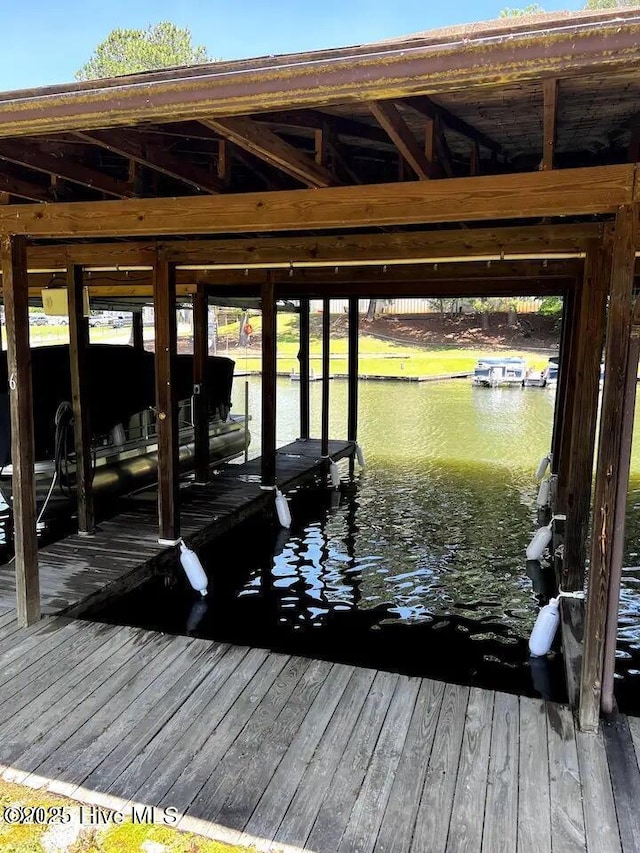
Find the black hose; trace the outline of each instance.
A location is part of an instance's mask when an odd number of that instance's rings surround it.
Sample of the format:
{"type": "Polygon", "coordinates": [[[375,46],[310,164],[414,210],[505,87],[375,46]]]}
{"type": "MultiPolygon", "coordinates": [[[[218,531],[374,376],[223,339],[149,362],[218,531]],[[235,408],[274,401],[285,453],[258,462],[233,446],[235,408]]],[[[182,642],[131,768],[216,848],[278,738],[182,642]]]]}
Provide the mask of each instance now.
{"type": "Polygon", "coordinates": [[[59,405],[54,418],[55,430],[54,459],[55,469],[57,476],[58,487],[63,495],[71,496],[71,490],[69,485],[68,466],[69,433],[73,420],[73,410],[70,402],[64,401],[59,405]]]}

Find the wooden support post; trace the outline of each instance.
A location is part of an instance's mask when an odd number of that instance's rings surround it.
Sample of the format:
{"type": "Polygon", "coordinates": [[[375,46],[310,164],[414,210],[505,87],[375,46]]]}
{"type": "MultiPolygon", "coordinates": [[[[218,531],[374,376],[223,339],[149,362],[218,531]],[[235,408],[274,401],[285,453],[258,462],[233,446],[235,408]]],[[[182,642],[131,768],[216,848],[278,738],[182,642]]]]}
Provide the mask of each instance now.
{"type": "Polygon", "coordinates": [[[135,349],[142,351],[144,347],[143,318],[142,310],[132,312],[132,344],[135,349]]]}
{"type": "Polygon", "coordinates": [[[358,347],[359,341],[359,298],[350,296],[349,303],[348,332],[348,417],[347,439],[353,442],[357,441],[358,421],[358,393],[359,353],[358,347]]]}
{"type": "Polygon", "coordinates": [[[179,491],[178,415],[174,384],[175,363],[177,344],[175,269],[162,251],[158,251],[154,262],[153,277],[155,343],[155,364],[158,452],[158,496],[159,542],[163,544],[175,544],[180,536],[179,491]]]}
{"type": "Polygon", "coordinates": [[[569,394],[568,371],[570,364],[572,345],[575,337],[576,299],[579,286],[577,281],[573,288],[565,292],[563,296],[562,325],[559,352],[557,390],[554,411],[553,433],[551,446],[552,456],[552,462],[551,469],[554,474],[558,474],[562,458],[569,453],[568,443],[570,439],[570,428],[574,399],[573,394],[569,394]]]}
{"type": "Polygon", "coordinates": [[[35,497],[33,405],[29,332],[26,238],[2,236],[3,291],[7,342],[7,359],[10,401],[12,481],[17,612],[18,625],[24,627],[38,621],[41,615],[35,497]]]}
{"type": "Polygon", "coordinates": [[[321,456],[328,457],[329,428],[330,378],[330,316],[331,300],[326,298],[323,301],[322,334],[322,393],[321,416],[321,456]]]}
{"type": "Polygon", "coordinates": [[[559,510],[567,515],[563,570],[561,584],[565,591],[582,590],[584,583],[584,571],[590,510],[596,423],[598,408],[600,369],[611,258],[609,248],[597,243],[590,243],[586,257],[583,283],[579,289],[580,304],[576,306],[577,310],[573,344],[566,378],[573,397],[571,413],[567,415],[566,429],[570,429],[570,442],[565,440],[559,462],[559,510]]]}
{"type": "Polygon", "coordinates": [[[550,170],[554,168],[555,143],[556,137],[557,115],[558,81],[555,79],[548,79],[543,82],[543,151],[541,170],[550,170]]]}
{"type": "Polygon", "coordinates": [[[633,437],[635,412],[638,367],[640,359],[640,303],[636,300],[634,319],[629,346],[626,369],[620,450],[620,464],[613,533],[611,574],[609,579],[608,602],[603,663],[602,694],[601,704],[603,712],[608,714],[613,712],[615,707],[614,692],[615,657],[616,653],[621,580],[624,555],[624,541],[627,499],[633,437]]]}
{"type": "Polygon", "coordinates": [[[92,490],[93,469],[91,447],[91,431],[88,395],[89,382],[87,350],[89,345],[89,324],[84,312],[83,285],[83,269],[81,265],[70,264],[67,269],[67,281],[69,320],[69,351],[74,427],[74,443],[76,462],[76,476],[75,480],[77,501],[78,529],[80,534],[92,534],[95,529],[95,520],[92,490]]]}
{"type": "Polygon", "coordinates": [[[613,558],[616,548],[616,539],[620,534],[615,525],[620,494],[629,485],[622,464],[622,437],[624,421],[626,378],[631,330],[635,255],[633,207],[627,204],[618,210],[614,232],[605,358],[605,376],[601,414],[596,475],[588,598],[586,608],[585,636],[580,689],[579,722],[582,730],[594,730],[598,724],[601,694],[605,625],[607,615],[610,577],[614,569],[613,558]]]}
{"type": "Polygon", "coordinates": [[[194,454],[195,460],[194,469],[196,482],[205,483],[209,480],[210,461],[209,442],[209,399],[207,379],[208,349],[208,294],[206,286],[199,286],[192,298],[193,312],[193,410],[192,414],[194,427],[194,454]]]}
{"type": "Polygon", "coordinates": [[[310,345],[310,330],[309,299],[301,299],[299,310],[299,351],[298,355],[300,383],[300,438],[307,440],[310,436],[310,363],[309,359],[310,345]]]}
{"type": "Polygon", "coordinates": [[[262,435],[261,475],[262,486],[267,487],[276,485],[276,413],[277,329],[276,307],[273,277],[269,272],[261,287],[262,333],[262,435]]]}

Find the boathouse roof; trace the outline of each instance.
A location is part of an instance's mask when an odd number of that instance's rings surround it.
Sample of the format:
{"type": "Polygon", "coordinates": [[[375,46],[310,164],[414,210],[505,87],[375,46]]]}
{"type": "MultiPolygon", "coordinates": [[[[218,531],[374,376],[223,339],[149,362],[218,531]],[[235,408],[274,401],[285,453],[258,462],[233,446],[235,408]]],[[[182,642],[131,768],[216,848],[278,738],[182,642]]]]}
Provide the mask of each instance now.
{"type": "Polygon", "coordinates": [[[115,198],[251,192],[535,170],[542,164],[545,85],[555,87],[545,109],[555,111],[554,168],[626,163],[636,135],[640,89],[640,7],[602,12],[554,13],[476,23],[418,33],[373,44],[168,69],[108,79],[9,92],[0,95],[0,190],[8,193],[12,202],[97,200],[115,198]],[[424,163],[425,135],[435,123],[433,166],[424,163]]]}

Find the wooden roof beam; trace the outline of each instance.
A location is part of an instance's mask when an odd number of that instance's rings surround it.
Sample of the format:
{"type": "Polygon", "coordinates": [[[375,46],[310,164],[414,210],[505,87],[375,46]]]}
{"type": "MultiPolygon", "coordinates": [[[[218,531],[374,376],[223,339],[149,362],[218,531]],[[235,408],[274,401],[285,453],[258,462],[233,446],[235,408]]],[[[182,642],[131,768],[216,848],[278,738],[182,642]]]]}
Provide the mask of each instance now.
{"type": "Polygon", "coordinates": [[[203,168],[192,164],[172,154],[165,146],[142,136],[138,132],[122,129],[115,130],[98,130],[87,132],[79,132],[75,134],[77,138],[105,149],[186,184],[200,191],[211,193],[223,192],[226,188],[224,182],[203,168]]]}
{"type": "Polygon", "coordinates": [[[312,157],[294,147],[260,124],[246,117],[232,117],[228,118],[200,120],[202,124],[247,151],[298,180],[309,187],[317,188],[335,186],[337,182],[329,170],[314,161],[312,157]]]}
{"type": "Polygon", "coordinates": [[[346,137],[388,145],[392,144],[385,131],[378,127],[358,120],[317,110],[309,109],[307,110],[290,110],[281,112],[261,113],[254,114],[252,118],[260,123],[285,127],[289,129],[319,130],[328,125],[338,137],[346,137]]]}
{"type": "Polygon", "coordinates": [[[475,142],[495,154],[505,154],[502,146],[486,134],[478,130],[443,107],[437,104],[429,97],[425,95],[406,97],[401,101],[429,119],[439,118],[450,130],[475,142]]]}
{"type": "MultiPolygon", "coordinates": [[[[236,266],[241,269],[285,267],[288,271],[293,262],[294,270],[315,264],[332,267],[345,265],[382,264],[432,261],[442,264],[456,257],[466,263],[468,258],[499,259],[521,257],[551,258],[555,255],[578,256],[584,253],[589,241],[601,239],[604,232],[603,224],[589,222],[563,225],[521,226],[470,229],[464,232],[451,229],[382,233],[352,234],[348,232],[338,236],[269,236],[252,239],[213,239],[163,241],[162,246],[171,261],[183,265],[214,264],[236,266]]],[[[127,240],[122,242],[28,245],[29,271],[64,269],[69,262],[98,267],[116,268],[151,266],[156,246],[153,242],[127,240]]]]}
{"type": "Polygon", "coordinates": [[[558,79],[550,79],[543,81],[543,153],[541,167],[544,170],[549,170],[554,168],[555,149],[557,122],[558,79]]]}
{"type": "Polygon", "coordinates": [[[436,170],[433,164],[429,161],[414,135],[402,117],[394,103],[389,101],[370,102],[369,108],[376,119],[391,139],[401,155],[414,171],[420,180],[427,180],[436,176],[436,170]]]}
{"type": "Polygon", "coordinates": [[[132,195],[132,191],[127,182],[119,180],[97,170],[65,157],[60,157],[43,152],[36,146],[31,146],[7,140],[0,140],[0,158],[58,178],[78,184],[117,198],[125,198],[132,195]]]}
{"type": "MultiPolygon", "coordinates": [[[[0,176],[0,191],[29,201],[38,202],[49,202],[54,200],[49,187],[18,178],[8,174],[2,173],[0,176]]],[[[0,165],[0,172],[2,168],[0,165]]]]}
{"type": "Polygon", "coordinates": [[[34,238],[127,237],[253,233],[339,229],[434,223],[486,221],[614,213],[619,205],[633,202],[636,173],[635,164],[618,165],[449,179],[328,188],[320,190],[286,190],[274,193],[239,193],[220,196],[203,196],[29,205],[10,205],[0,209],[0,233],[22,233],[34,238]]]}

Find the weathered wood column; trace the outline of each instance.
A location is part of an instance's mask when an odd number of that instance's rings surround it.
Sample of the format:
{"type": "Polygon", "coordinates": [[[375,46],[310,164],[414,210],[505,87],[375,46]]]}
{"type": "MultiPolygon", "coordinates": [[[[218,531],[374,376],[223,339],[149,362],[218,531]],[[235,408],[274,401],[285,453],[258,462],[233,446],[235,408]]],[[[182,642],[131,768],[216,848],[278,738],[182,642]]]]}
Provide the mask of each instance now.
{"type": "Polygon", "coordinates": [[[209,391],[207,381],[208,345],[208,317],[209,309],[207,287],[200,285],[192,297],[193,315],[194,348],[193,361],[193,406],[195,473],[195,480],[200,483],[206,483],[209,478],[210,463],[209,440],[209,391]]]}
{"type": "Polygon", "coordinates": [[[270,487],[275,485],[276,479],[276,342],[277,329],[276,324],[276,309],[273,277],[269,273],[266,280],[261,287],[262,330],[262,410],[261,427],[262,431],[261,452],[261,474],[262,486],[270,487]]]}
{"type": "Polygon", "coordinates": [[[609,585],[612,572],[616,571],[613,560],[621,530],[615,528],[621,494],[626,494],[628,480],[623,469],[623,430],[628,359],[632,319],[633,287],[635,256],[633,206],[622,206],[617,212],[613,242],[610,292],[605,353],[605,373],[596,474],[591,551],[579,709],[579,720],[582,730],[593,730],[598,726],[602,681],[604,639],[608,605],[609,585]]]}
{"type": "Polygon", "coordinates": [[[331,300],[324,297],[323,302],[322,333],[322,390],[321,413],[321,456],[328,456],[329,434],[330,380],[330,316],[331,300]]]}
{"type": "Polygon", "coordinates": [[[298,359],[299,363],[300,395],[300,439],[308,439],[310,434],[310,332],[309,299],[301,297],[299,308],[299,348],[298,359]]]}
{"type": "Polygon", "coordinates": [[[142,351],[144,347],[143,318],[142,310],[133,311],[132,316],[132,344],[135,349],[142,351]]]}
{"type": "Polygon", "coordinates": [[[568,379],[573,341],[576,336],[575,320],[578,314],[577,307],[580,291],[580,285],[577,281],[572,289],[565,291],[563,297],[562,323],[558,362],[559,366],[551,448],[552,454],[552,473],[558,474],[560,466],[560,460],[569,455],[570,449],[570,427],[573,410],[574,394],[568,393],[569,385],[568,379]]]}
{"type": "Polygon", "coordinates": [[[78,523],[78,533],[86,535],[93,533],[95,529],[95,520],[92,488],[93,470],[91,448],[91,431],[88,392],[90,379],[88,369],[89,324],[84,312],[83,289],[83,269],[81,265],[70,264],[67,269],[67,282],[70,344],[69,351],[74,429],[74,445],[76,461],[76,488],[78,523]]]}
{"type": "Polygon", "coordinates": [[[566,379],[569,389],[564,429],[571,431],[563,439],[559,464],[559,510],[567,515],[563,568],[560,585],[566,591],[583,589],[587,538],[590,513],[595,437],[599,395],[599,387],[606,304],[609,285],[611,257],[610,250],[599,242],[589,245],[585,262],[584,281],[578,289],[578,301],[574,318],[573,338],[566,379]]]}
{"type": "Polygon", "coordinates": [[[634,309],[633,323],[627,359],[622,430],[620,448],[620,463],[612,548],[612,562],[608,593],[608,603],[603,660],[603,672],[601,705],[604,713],[612,713],[614,709],[614,681],[621,580],[624,555],[626,512],[634,426],[638,368],[640,357],[640,302],[636,299],[634,309]]]}
{"type": "Polygon", "coordinates": [[[180,537],[178,437],[178,416],[174,380],[177,337],[175,269],[162,251],[157,252],[153,272],[154,323],[155,331],[155,362],[158,456],[158,496],[159,540],[160,544],[174,544],[180,537]]]}
{"type": "Polygon", "coordinates": [[[358,385],[359,363],[359,298],[350,296],[349,301],[348,330],[348,413],[347,436],[348,440],[353,442],[357,441],[358,423],[358,385]]]}
{"type": "Polygon", "coordinates": [[[35,497],[33,404],[29,331],[26,241],[23,237],[2,236],[3,292],[5,311],[11,430],[12,483],[17,612],[18,625],[24,627],[38,621],[41,615],[35,497]]]}

